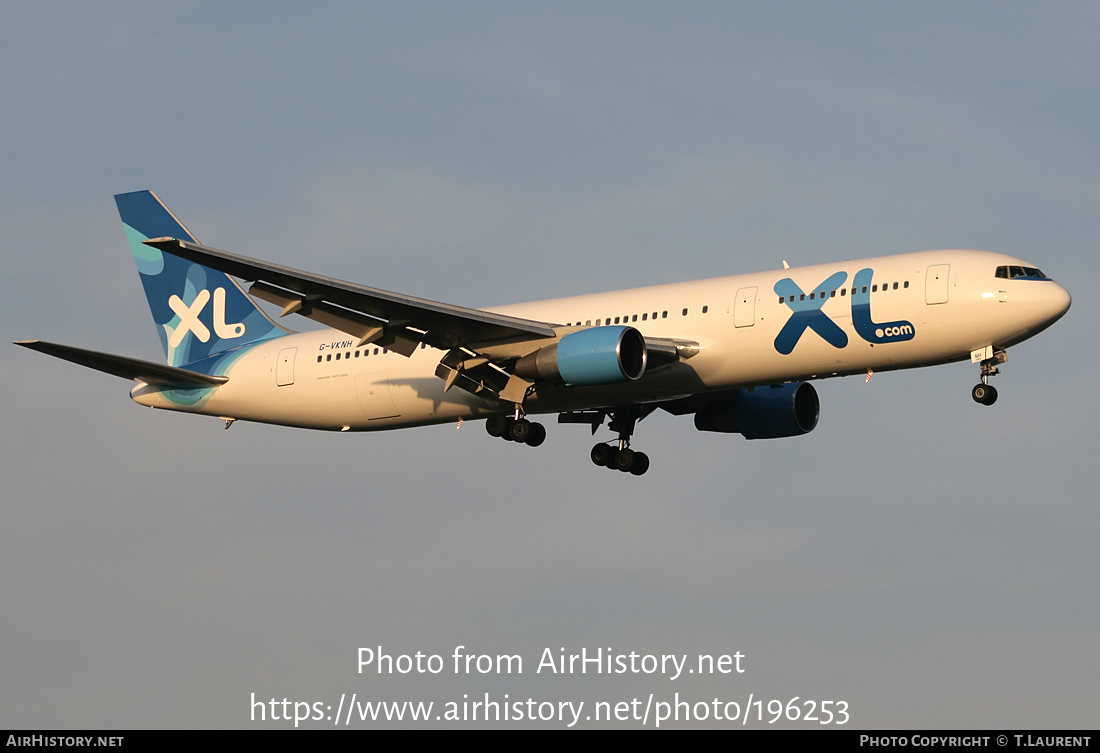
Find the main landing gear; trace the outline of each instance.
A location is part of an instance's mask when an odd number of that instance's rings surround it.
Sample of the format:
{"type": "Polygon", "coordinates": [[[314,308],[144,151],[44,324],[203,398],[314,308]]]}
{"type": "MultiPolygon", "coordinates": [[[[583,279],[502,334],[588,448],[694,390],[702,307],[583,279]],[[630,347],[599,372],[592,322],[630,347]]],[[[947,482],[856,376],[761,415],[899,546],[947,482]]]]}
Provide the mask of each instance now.
{"type": "Polygon", "coordinates": [[[618,448],[606,443],[599,443],[593,446],[590,455],[592,461],[595,465],[630,473],[637,476],[643,475],[649,468],[650,460],[644,452],[630,450],[621,439],[618,443],[618,448]]]}
{"type": "Polygon", "coordinates": [[[611,444],[599,443],[592,447],[590,458],[595,465],[639,476],[643,475],[650,467],[649,457],[643,452],[631,450],[629,444],[636,422],[649,412],[635,407],[619,410],[613,413],[609,428],[619,433],[618,439],[611,444]]]}
{"type": "Polygon", "coordinates": [[[534,447],[541,445],[546,439],[546,429],[541,423],[533,422],[520,416],[512,417],[507,417],[503,415],[493,415],[488,418],[485,425],[487,433],[492,436],[534,447]]]}
{"type": "Polygon", "coordinates": [[[988,383],[989,378],[999,373],[997,366],[1007,360],[1007,354],[1004,350],[994,352],[991,357],[980,361],[980,374],[981,382],[972,388],[972,397],[976,402],[988,406],[996,402],[998,395],[997,390],[988,383]]]}

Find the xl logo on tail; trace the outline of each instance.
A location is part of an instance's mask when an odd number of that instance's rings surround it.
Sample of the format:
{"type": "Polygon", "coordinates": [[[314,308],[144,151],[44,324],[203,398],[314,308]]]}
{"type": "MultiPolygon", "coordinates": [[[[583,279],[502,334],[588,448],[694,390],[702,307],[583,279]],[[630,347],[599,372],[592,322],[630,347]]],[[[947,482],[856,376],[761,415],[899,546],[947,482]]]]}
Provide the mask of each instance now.
{"type": "MultiPolygon", "coordinates": [[[[180,317],[180,322],[169,338],[169,345],[173,348],[178,347],[188,333],[192,333],[203,343],[209,342],[211,334],[209,328],[200,321],[199,317],[211,297],[210,291],[202,289],[189,307],[178,295],[172,295],[168,301],[169,308],[180,317]]],[[[218,287],[213,292],[213,325],[215,333],[220,339],[231,339],[243,336],[245,329],[244,323],[225,323],[225,303],[226,293],[224,288],[218,287]]]]}
{"type": "MultiPolygon", "coordinates": [[[[792,311],[791,316],[774,341],[775,350],[784,355],[789,355],[807,328],[813,330],[832,346],[841,349],[848,345],[848,336],[822,309],[827,300],[836,296],[837,290],[847,281],[847,272],[837,272],[822,282],[807,295],[791,278],[784,278],[775,284],[774,291],[792,311]]],[[[872,344],[879,344],[909,341],[915,336],[915,329],[909,321],[902,320],[877,323],[873,321],[870,309],[870,293],[873,270],[866,267],[855,274],[850,297],[853,327],[861,338],[872,344]]]]}

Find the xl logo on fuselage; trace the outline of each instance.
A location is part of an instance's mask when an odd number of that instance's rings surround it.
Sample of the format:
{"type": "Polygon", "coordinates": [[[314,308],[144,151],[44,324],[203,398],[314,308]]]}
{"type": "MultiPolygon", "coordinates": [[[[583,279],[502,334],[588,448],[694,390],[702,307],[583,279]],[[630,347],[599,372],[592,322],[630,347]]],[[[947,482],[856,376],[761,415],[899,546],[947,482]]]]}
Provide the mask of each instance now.
{"type": "MultiPolygon", "coordinates": [[[[792,311],[792,315],[775,339],[774,346],[779,353],[789,356],[806,329],[811,329],[836,348],[845,348],[848,343],[847,335],[821,308],[847,281],[847,272],[836,272],[806,294],[791,278],[785,278],[775,283],[774,290],[792,311]]],[[[905,320],[877,323],[872,320],[870,308],[870,292],[872,288],[873,269],[865,268],[855,274],[850,295],[853,327],[861,338],[872,344],[881,344],[907,341],[913,339],[915,332],[913,325],[905,320]]]]}
{"type": "MultiPolygon", "coordinates": [[[[198,318],[211,298],[211,292],[204,289],[198,292],[190,307],[177,295],[172,295],[168,301],[169,307],[179,316],[180,322],[169,338],[169,345],[173,348],[178,347],[188,333],[193,333],[203,344],[209,341],[211,334],[209,328],[198,318]]],[[[226,293],[224,288],[220,287],[213,291],[213,312],[212,321],[215,333],[220,339],[230,339],[242,336],[245,331],[245,323],[225,323],[225,303],[226,293]]]]}

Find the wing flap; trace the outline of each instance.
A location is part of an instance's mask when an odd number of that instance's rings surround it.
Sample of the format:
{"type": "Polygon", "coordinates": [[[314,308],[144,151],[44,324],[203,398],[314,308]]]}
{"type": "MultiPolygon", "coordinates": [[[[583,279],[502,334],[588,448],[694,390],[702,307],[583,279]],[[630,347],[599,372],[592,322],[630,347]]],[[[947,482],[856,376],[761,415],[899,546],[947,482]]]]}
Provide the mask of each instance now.
{"type": "Polygon", "coordinates": [[[249,288],[249,294],[266,301],[284,307],[280,317],[292,314],[297,314],[352,335],[358,339],[357,346],[375,343],[409,357],[419,344],[428,340],[427,333],[406,327],[394,321],[386,321],[317,299],[313,296],[301,296],[258,280],[249,288]]]}
{"type": "Polygon", "coordinates": [[[213,387],[226,383],[229,377],[213,376],[172,366],[59,344],[36,340],[16,341],[15,344],[115,376],[161,386],[174,386],[186,388],[213,387]]]}

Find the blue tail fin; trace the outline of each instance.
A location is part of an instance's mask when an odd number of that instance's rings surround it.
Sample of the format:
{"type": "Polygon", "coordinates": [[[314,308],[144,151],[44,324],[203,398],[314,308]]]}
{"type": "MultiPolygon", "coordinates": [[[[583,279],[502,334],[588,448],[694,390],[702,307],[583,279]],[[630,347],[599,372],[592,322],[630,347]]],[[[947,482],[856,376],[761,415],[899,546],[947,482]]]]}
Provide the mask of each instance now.
{"type": "Polygon", "coordinates": [[[145,245],[142,241],[162,237],[198,242],[152,191],[140,191],[116,195],[115,199],[168,362],[171,366],[183,366],[239,346],[284,335],[287,331],[274,323],[236,283],[224,273],[180,258],[145,245]]]}

